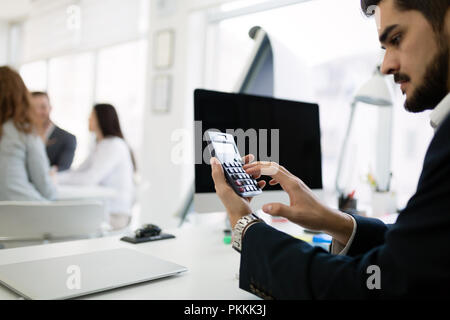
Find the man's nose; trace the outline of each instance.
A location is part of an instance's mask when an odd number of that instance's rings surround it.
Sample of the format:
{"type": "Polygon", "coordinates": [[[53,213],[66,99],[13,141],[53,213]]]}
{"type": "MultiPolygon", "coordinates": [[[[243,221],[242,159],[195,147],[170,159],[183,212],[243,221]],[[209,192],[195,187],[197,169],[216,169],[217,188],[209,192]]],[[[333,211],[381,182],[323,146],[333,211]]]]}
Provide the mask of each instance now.
{"type": "Polygon", "coordinates": [[[386,75],[394,74],[399,72],[400,68],[400,65],[398,57],[394,52],[388,49],[389,50],[386,50],[385,54],[381,68],[381,72],[386,75]]]}

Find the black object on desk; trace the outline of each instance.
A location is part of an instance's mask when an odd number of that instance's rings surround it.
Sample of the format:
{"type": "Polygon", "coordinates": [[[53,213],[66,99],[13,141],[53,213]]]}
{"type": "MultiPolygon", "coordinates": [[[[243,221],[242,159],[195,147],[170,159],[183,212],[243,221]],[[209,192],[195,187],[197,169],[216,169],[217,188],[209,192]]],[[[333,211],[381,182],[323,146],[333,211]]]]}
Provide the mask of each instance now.
{"type": "Polygon", "coordinates": [[[128,242],[134,244],[136,244],[148,242],[162,240],[175,238],[175,236],[170,234],[160,234],[160,235],[145,237],[141,237],[141,238],[126,236],[120,239],[123,241],[128,242]]]}
{"type": "Polygon", "coordinates": [[[338,200],[338,209],[344,212],[351,210],[352,211],[357,210],[357,200],[358,199],[354,198],[354,192],[353,192],[349,195],[347,195],[341,194],[338,200]]]}
{"type": "Polygon", "coordinates": [[[130,236],[126,236],[120,239],[123,241],[128,242],[135,244],[143,243],[153,241],[175,238],[175,236],[174,235],[166,234],[161,234],[162,229],[155,225],[151,224],[146,224],[148,225],[145,225],[141,228],[135,231],[135,235],[134,237],[130,236]]]}

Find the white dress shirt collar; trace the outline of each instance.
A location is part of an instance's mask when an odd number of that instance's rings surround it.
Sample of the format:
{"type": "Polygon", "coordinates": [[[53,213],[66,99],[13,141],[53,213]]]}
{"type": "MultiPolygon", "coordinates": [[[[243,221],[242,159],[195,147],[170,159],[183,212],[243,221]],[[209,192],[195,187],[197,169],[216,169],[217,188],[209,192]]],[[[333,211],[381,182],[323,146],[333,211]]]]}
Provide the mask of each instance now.
{"type": "Polygon", "coordinates": [[[51,122],[46,132],[46,136],[47,140],[48,140],[54,131],[55,129],[55,125],[51,122]]]}
{"type": "Polygon", "coordinates": [[[433,111],[430,115],[431,121],[431,125],[436,131],[438,128],[446,118],[447,116],[450,112],[450,94],[448,94],[438,105],[433,111]]]}

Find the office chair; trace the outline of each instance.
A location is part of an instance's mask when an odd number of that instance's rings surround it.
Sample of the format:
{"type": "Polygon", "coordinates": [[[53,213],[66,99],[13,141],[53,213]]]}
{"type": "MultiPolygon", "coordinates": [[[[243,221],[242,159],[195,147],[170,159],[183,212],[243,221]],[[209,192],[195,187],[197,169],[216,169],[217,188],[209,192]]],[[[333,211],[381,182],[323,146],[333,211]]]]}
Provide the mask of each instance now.
{"type": "Polygon", "coordinates": [[[0,243],[7,247],[24,246],[32,244],[40,244],[52,241],[61,241],[104,236],[103,230],[106,216],[104,206],[101,202],[90,202],[55,202],[47,203],[25,202],[0,202],[0,243]]]}

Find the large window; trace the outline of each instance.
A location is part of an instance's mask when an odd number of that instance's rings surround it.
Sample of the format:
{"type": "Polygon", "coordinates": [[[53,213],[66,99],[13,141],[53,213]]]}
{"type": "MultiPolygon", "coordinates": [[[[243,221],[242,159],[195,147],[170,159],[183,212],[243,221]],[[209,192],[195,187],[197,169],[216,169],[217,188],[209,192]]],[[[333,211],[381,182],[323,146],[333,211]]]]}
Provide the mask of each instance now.
{"type": "Polygon", "coordinates": [[[47,69],[47,61],[36,61],[38,62],[30,63],[25,65],[20,69],[20,73],[22,77],[27,85],[30,91],[46,91],[48,86],[47,82],[48,78],[47,69]]]}
{"type": "MultiPolygon", "coordinates": [[[[321,116],[323,163],[323,177],[325,189],[334,189],[338,159],[350,111],[350,107],[355,91],[370,78],[377,65],[381,63],[383,54],[380,46],[374,20],[366,18],[360,10],[359,1],[349,0],[313,0],[278,8],[229,18],[212,20],[207,31],[207,59],[208,63],[205,76],[207,87],[214,90],[233,91],[253,48],[254,42],[248,35],[249,30],[256,25],[266,30],[276,47],[275,55],[283,55],[287,57],[275,72],[281,73],[290,68],[296,72],[274,77],[292,88],[288,98],[294,98],[297,93],[301,96],[304,87],[295,85],[300,74],[307,77],[308,86],[312,89],[313,99],[320,104],[321,116]]],[[[429,125],[428,114],[414,115],[408,114],[403,109],[404,98],[390,78],[395,103],[392,165],[393,177],[392,187],[403,196],[398,205],[403,206],[407,198],[415,191],[425,152],[433,133],[429,125]]],[[[375,145],[374,141],[376,114],[371,106],[358,106],[357,122],[354,133],[357,137],[366,137],[364,141],[356,139],[352,150],[360,163],[347,187],[360,191],[368,189],[365,178],[374,166],[374,150],[368,150],[375,145]]]]}
{"type": "Polygon", "coordinates": [[[142,117],[144,110],[146,67],[146,57],[147,53],[146,40],[108,48],[100,51],[98,56],[97,73],[96,102],[105,102],[113,104],[117,109],[123,128],[125,138],[135,153],[137,158],[141,158],[139,154],[143,136],[142,117]]]}
{"type": "Polygon", "coordinates": [[[66,130],[76,135],[78,144],[77,150],[74,161],[74,165],[79,165],[86,157],[89,151],[89,144],[88,119],[90,111],[92,107],[92,100],[94,85],[94,56],[91,52],[82,54],[67,56],[50,59],[49,64],[49,81],[48,92],[53,106],[52,117],[56,124],[66,130]]]}
{"type": "Polygon", "coordinates": [[[52,119],[58,126],[76,135],[78,144],[74,162],[76,168],[87,156],[94,141],[88,130],[88,119],[94,103],[109,103],[115,106],[119,114],[125,137],[139,160],[142,138],[142,118],[144,109],[147,44],[147,40],[140,40],[98,50],[71,55],[52,58],[48,60],[29,63],[22,66],[20,71],[29,90],[34,91],[48,91],[53,108],[52,119]]]}

